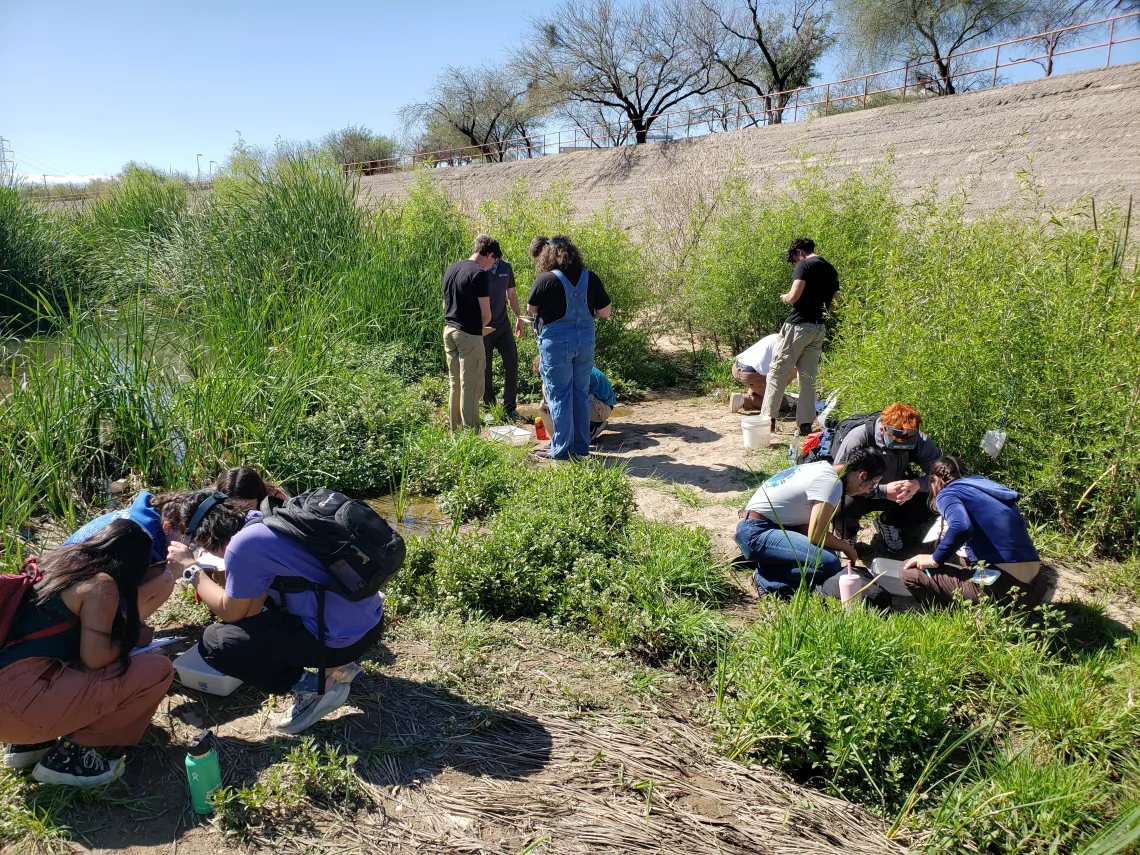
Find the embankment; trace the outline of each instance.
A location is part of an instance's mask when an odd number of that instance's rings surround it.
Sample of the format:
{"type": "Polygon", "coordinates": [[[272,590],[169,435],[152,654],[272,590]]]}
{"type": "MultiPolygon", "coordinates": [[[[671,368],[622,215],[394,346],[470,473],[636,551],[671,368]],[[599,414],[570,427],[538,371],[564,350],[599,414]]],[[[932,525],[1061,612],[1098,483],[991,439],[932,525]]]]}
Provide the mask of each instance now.
{"type": "MultiPolygon", "coordinates": [[[[1140,63],[1101,70],[1076,73],[979,92],[809,119],[792,124],[718,134],[695,139],[595,151],[560,154],[529,161],[433,170],[432,177],[465,207],[472,208],[485,199],[494,199],[516,180],[526,178],[538,193],[554,182],[565,181],[579,213],[589,213],[612,199],[627,206],[632,217],[654,191],[712,189],[736,163],[757,189],[796,173],[802,158],[828,157],[837,171],[861,170],[893,157],[898,190],[913,197],[935,180],[944,192],[964,183],[970,188],[970,205],[983,209],[999,208],[1016,200],[1022,191],[1022,174],[1029,172],[1049,203],[1066,203],[1088,192],[1104,203],[1140,195],[1140,63]]],[[[360,193],[362,202],[402,196],[413,179],[411,172],[363,178],[360,193]]]]}

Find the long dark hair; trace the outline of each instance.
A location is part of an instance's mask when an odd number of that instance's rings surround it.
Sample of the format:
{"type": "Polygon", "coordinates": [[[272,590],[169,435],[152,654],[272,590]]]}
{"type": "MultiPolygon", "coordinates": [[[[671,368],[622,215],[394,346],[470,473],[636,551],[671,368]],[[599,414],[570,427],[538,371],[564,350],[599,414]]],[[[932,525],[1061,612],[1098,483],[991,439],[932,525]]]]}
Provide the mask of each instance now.
{"type": "MultiPolygon", "coordinates": [[[[244,509],[229,501],[215,503],[206,513],[192,534],[193,542],[215,554],[221,554],[228,542],[244,525],[246,513],[244,509]]],[[[199,505],[208,498],[215,495],[214,491],[164,494],[153,498],[152,506],[173,530],[184,535],[199,505]]]]}
{"type": "Polygon", "coordinates": [[[131,650],[137,645],[141,623],[138,608],[138,589],[150,563],[152,544],[150,536],[141,526],[129,519],[115,519],[83,542],[62,547],[39,558],[38,566],[44,577],[35,587],[39,603],[76,585],[89,580],[103,572],[115,581],[120,599],[126,610],[125,618],[118,610],[112,625],[111,639],[120,645],[119,661],[124,671],[129,667],[131,650]]]}
{"type": "Polygon", "coordinates": [[[254,500],[259,504],[269,495],[268,487],[258,472],[252,467],[243,465],[229,469],[219,475],[215,487],[217,491],[225,493],[232,498],[250,500],[254,500]]]}
{"type": "Polygon", "coordinates": [[[564,272],[582,270],[585,266],[577,247],[565,235],[557,235],[550,238],[539,254],[536,260],[536,269],[538,273],[549,272],[556,270],[564,272]]]}

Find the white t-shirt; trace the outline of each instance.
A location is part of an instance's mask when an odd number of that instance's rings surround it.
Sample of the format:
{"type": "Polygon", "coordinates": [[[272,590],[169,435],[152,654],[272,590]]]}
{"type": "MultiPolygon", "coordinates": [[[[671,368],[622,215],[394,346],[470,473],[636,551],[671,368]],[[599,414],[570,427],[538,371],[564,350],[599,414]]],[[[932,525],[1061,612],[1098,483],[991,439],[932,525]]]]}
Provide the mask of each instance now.
{"type": "Polygon", "coordinates": [[[829,461],[817,461],[789,468],[769,478],[755,493],[747,505],[747,510],[759,512],[769,519],[786,527],[809,524],[812,505],[817,502],[838,505],[842,497],[842,480],[829,461]]]}
{"type": "Polygon", "coordinates": [[[773,354],[780,340],[780,334],[774,333],[763,338],[734,358],[735,361],[743,366],[750,368],[758,373],[766,376],[768,374],[773,354]]]}

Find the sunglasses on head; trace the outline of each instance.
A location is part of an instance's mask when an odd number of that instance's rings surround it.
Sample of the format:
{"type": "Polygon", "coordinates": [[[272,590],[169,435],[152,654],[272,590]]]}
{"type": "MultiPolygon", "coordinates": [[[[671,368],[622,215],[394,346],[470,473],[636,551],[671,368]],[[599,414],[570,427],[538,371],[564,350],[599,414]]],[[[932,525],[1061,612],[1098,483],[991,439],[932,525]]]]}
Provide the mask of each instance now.
{"type": "Polygon", "coordinates": [[[912,448],[916,446],[918,437],[918,431],[908,431],[884,425],[884,438],[888,447],[905,448],[912,448]]]}

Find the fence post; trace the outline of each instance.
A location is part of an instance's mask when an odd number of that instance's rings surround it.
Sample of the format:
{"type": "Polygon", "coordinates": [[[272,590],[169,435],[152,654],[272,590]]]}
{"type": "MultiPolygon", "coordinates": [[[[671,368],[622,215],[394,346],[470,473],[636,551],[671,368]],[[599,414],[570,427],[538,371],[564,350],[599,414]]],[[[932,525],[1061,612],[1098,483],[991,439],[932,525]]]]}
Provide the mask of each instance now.
{"type": "Polygon", "coordinates": [[[864,77],[863,109],[866,110],[867,106],[868,89],[869,79],[868,77],[864,77]]]}
{"type": "Polygon", "coordinates": [[[996,87],[998,70],[999,66],[1000,50],[1001,45],[999,44],[995,49],[995,57],[993,74],[991,88],[996,87]]]}
{"type": "Polygon", "coordinates": [[[907,89],[909,74],[909,61],[905,64],[904,71],[904,81],[902,89],[902,98],[905,100],[907,89]]]}
{"type": "Polygon", "coordinates": [[[830,89],[830,83],[828,83],[825,90],[825,118],[829,113],[830,89]]]}
{"type": "Polygon", "coordinates": [[[801,89],[797,88],[796,93],[794,109],[793,118],[793,122],[798,121],[798,102],[801,89]]]}
{"type": "Polygon", "coordinates": [[[1111,54],[1113,45],[1114,37],[1115,22],[1116,18],[1114,17],[1110,22],[1110,29],[1106,57],[1106,69],[1111,65],[1111,54]]]}

